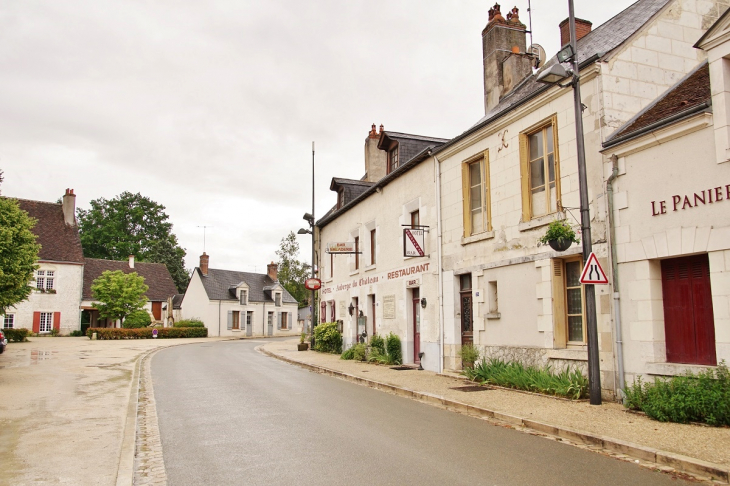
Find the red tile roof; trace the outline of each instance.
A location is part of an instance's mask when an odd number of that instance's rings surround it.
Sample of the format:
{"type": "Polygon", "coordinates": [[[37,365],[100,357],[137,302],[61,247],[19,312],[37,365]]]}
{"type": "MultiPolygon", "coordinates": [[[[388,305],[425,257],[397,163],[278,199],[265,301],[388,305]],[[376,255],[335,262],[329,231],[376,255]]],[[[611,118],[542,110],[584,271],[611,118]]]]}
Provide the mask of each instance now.
{"type": "Polygon", "coordinates": [[[38,236],[37,242],[42,246],[38,256],[40,260],[63,262],[83,263],[84,259],[77,225],[69,226],[65,224],[63,210],[61,204],[21,199],[17,199],[19,206],[37,221],[32,231],[38,236]]]}
{"type": "Polygon", "coordinates": [[[129,261],[118,261],[87,258],[84,270],[83,295],[83,300],[92,300],[91,287],[94,280],[100,276],[105,271],[113,271],[120,270],[127,274],[135,272],[139,275],[145,278],[145,284],[150,287],[146,295],[147,299],[151,301],[164,301],[178,293],[175,285],[166,266],[160,263],[135,262],[135,268],[129,268],[129,261]]]}

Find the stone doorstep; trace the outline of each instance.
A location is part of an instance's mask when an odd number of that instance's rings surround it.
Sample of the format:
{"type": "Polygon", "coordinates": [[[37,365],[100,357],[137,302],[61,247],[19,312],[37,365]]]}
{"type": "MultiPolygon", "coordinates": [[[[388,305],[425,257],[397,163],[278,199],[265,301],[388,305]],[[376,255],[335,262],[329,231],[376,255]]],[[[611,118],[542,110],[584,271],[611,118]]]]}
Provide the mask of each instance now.
{"type": "MultiPolygon", "coordinates": [[[[269,356],[312,371],[336,377],[384,391],[389,391],[397,395],[415,399],[422,402],[432,404],[446,409],[484,418],[495,419],[512,425],[524,427],[538,432],[591,446],[595,446],[656,464],[660,467],[669,466],[680,471],[713,478],[724,483],[730,483],[730,469],[719,465],[679,454],[672,453],[612,438],[595,435],[564,427],[556,426],[496,411],[480,408],[424,392],[410,390],[349,374],[321,366],[305,363],[279,355],[258,345],[257,350],[269,356]]],[[[440,374],[450,378],[455,376],[440,374]]],[[[518,390],[504,389],[512,392],[518,390]]]]}

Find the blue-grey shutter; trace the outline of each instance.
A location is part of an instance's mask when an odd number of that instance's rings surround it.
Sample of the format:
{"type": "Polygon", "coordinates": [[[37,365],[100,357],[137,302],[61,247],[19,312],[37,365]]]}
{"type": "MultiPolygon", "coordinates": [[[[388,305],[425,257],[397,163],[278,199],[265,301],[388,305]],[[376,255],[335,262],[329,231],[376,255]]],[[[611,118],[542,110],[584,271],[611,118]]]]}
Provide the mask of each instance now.
{"type": "Polygon", "coordinates": [[[230,330],[232,329],[232,317],[233,311],[230,311],[230,309],[227,313],[227,329],[230,330]]]}
{"type": "Polygon", "coordinates": [[[288,323],[288,329],[292,329],[294,328],[292,318],[292,314],[290,311],[288,314],[287,325],[288,323]]]}
{"type": "Polygon", "coordinates": [[[279,312],[277,317],[277,329],[279,329],[279,331],[282,327],[282,314],[283,313],[279,312]]]}

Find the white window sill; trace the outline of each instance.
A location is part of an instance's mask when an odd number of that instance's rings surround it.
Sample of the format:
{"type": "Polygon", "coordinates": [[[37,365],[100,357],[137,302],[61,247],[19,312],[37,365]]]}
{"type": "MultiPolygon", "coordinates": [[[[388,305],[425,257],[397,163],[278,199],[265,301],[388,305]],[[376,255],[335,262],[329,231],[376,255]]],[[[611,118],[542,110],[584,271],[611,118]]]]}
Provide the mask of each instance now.
{"type": "Polygon", "coordinates": [[[233,332],[241,332],[241,329],[232,329],[233,332]]]}
{"type": "Polygon", "coordinates": [[[527,222],[523,222],[518,224],[518,231],[525,231],[540,227],[547,225],[553,221],[558,219],[558,212],[550,214],[535,218],[527,222]]]}
{"type": "Polygon", "coordinates": [[[350,271],[349,275],[351,276],[358,275],[360,272],[359,268],[358,270],[356,270],[350,271]]]}
{"type": "Polygon", "coordinates": [[[461,237],[461,245],[465,245],[476,242],[494,238],[496,232],[492,231],[488,231],[465,237],[461,237]]]}
{"type": "Polygon", "coordinates": [[[495,313],[489,313],[485,316],[487,320],[496,320],[501,319],[501,313],[497,312],[495,313]]]}
{"type": "Polygon", "coordinates": [[[366,272],[372,271],[377,269],[377,264],[373,264],[368,266],[367,266],[363,269],[365,273],[366,272]]]}
{"type": "Polygon", "coordinates": [[[579,349],[553,349],[547,351],[547,357],[550,359],[572,360],[579,361],[588,361],[588,355],[586,346],[578,346],[579,349]]]}

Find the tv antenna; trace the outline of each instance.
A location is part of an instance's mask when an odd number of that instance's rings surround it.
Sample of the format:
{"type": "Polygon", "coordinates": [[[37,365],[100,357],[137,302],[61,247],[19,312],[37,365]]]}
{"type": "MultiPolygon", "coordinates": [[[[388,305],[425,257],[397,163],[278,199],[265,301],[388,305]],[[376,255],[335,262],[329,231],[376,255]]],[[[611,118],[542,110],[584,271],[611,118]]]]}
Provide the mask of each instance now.
{"type": "Polygon", "coordinates": [[[201,226],[197,226],[197,228],[203,228],[203,253],[205,253],[206,245],[206,229],[209,228],[213,228],[213,226],[209,226],[203,225],[201,226]]]}
{"type": "Polygon", "coordinates": [[[528,0],[528,6],[527,10],[528,14],[529,32],[530,36],[530,43],[532,46],[533,42],[532,26],[531,7],[531,2],[532,1],[528,0]]]}

